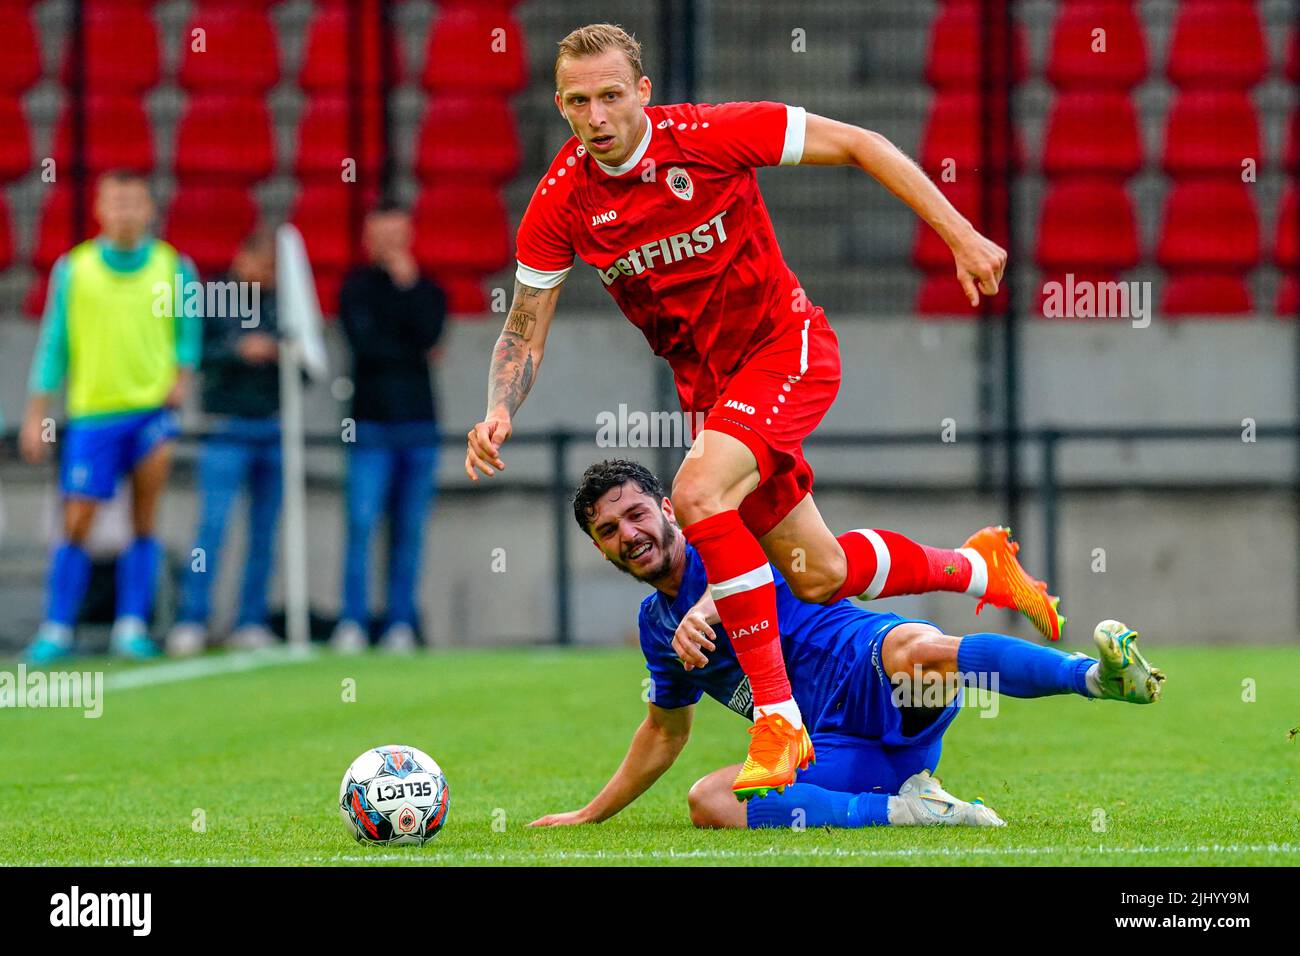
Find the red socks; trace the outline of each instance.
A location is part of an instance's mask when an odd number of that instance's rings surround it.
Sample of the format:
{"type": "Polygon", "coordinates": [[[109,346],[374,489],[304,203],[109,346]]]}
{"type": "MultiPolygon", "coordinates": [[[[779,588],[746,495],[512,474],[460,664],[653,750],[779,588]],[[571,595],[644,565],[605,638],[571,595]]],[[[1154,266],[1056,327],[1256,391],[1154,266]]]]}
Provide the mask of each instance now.
{"type": "Polygon", "coordinates": [[[971,549],[940,549],[921,545],[895,532],[886,530],[859,529],[837,536],[847,558],[846,580],[830,603],[849,597],[861,596],[868,599],[936,591],[966,592],[982,598],[987,586],[987,570],[981,557],[971,549]]]}
{"type": "Polygon", "coordinates": [[[756,707],[789,701],[792,697],[781,648],[774,582],[768,559],[757,539],[742,523],[738,511],[733,509],[704,518],[683,529],[685,536],[701,557],[721,621],[728,633],[742,668],[750,680],[753,702],[756,707]]]}

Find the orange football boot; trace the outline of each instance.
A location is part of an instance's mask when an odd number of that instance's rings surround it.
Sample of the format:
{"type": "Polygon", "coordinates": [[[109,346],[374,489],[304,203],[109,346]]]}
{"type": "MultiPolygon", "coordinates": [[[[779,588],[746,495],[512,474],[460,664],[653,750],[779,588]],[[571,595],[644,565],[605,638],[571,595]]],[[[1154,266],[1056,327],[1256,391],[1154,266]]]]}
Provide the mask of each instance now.
{"type": "Polygon", "coordinates": [[[1045,583],[1029,576],[1016,558],[1020,544],[1010,540],[1010,528],[990,526],[982,529],[971,536],[962,547],[975,550],[984,558],[988,571],[987,590],[976,606],[977,615],[986,603],[1001,608],[1018,610],[1046,637],[1054,641],[1059,640],[1067,619],[1059,613],[1059,598],[1049,594],[1045,583]]]}
{"type": "Polygon", "coordinates": [[[815,759],[814,749],[805,727],[795,728],[778,714],[768,714],[758,719],[750,730],[751,738],[747,759],[733,784],[733,792],[738,800],[745,801],[755,796],[764,797],[773,788],[779,793],[795,781],[797,771],[806,769],[815,759]]]}

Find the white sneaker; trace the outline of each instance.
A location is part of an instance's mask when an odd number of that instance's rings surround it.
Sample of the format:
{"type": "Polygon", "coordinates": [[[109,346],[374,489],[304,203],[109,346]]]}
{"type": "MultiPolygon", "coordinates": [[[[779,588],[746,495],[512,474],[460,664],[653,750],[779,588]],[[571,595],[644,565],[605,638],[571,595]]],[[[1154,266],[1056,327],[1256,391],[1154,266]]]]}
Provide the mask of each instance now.
{"type": "Polygon", "coordinates": [[[340,620],[336,626],[329,640],[329,645],[332,650],[341,654],[360,654],[368,650],[369,644],[368,633],[356,621],[340,620]]]}
{"type": "Polygon", "coordinates": [[[165,650],[167,655],[171,657],[192,657],[200,654],[205,650],[207,638],[207,631],[204,625],[194,622],[181,622],[172,627],[165,639],[165,650]]]}
{"type": "Polygon", "coordinates": [[[403,654],[410,654],[418,651],[418,644],[413,628],[407,623],[397,623],[389,626],[382,635],[379,644],[380,649],[388,653],[403,654]]]}
{"type": "Polygon", "coordinates": [[[898,794],[890,798],[888,812],[891,825],[901,826],[918,825],[944,825],[1001,827],[1007,825],[993,810],[978,800],[968,803],[946,792],[927,769],[908,778],[902,785],[898,794]]]}
{"type": "Polygon", "coordinates": [[[226,642],[228,648],[240,650],[260,650],[275,646],[279,642],[273,632],[263,624],[247,624],[239,627],[230,634],[226,642]]]}

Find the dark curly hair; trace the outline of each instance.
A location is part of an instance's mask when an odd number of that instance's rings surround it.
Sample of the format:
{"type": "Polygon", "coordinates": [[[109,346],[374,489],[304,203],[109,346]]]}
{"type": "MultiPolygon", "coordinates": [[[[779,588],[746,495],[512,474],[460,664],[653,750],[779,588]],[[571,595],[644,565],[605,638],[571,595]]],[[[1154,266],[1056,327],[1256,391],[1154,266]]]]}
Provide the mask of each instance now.
{"type": "Polygon", "coordinates": [[[574,517],[582,531],[590,535],[589,525],[597,501],[609,490],[633,481],[643,492],[652,496],[657,504],[661,504],[665,496],[665,491],[661,482],[653,473],[637,462],[625,459],[613,459],[591,464],[583,474],[573,499],[574,517]]]}

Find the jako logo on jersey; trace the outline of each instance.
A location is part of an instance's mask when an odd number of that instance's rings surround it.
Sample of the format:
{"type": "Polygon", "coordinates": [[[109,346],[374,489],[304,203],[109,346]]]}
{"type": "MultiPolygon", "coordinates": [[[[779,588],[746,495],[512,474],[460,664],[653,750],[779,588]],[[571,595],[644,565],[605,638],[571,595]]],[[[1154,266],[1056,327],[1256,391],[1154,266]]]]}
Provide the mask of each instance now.
{"type": "Polygon", "coordinates": [[[736,400],[728,400],[723,407],[737,409],[749,415],[753,415],[755,411],[754,407],[750,405],[742,403],[736,400]]]}
{"type": "Polygon", "coordinates": [[[769,625],[769,621],[765,619],[748,628],[740,628],[731,633],[732,639],[754,634],[762,630],[766,630],[769,625]]]}
{"type": "Polygon", "coordinates": [[[608,287],[621,275],[637,275],[656,266],[655,258],[660,258],[665,264],[708,252],[715,244],[727,241],[727,233],[721,221],[728,211],[725,210],[691,230],[654,240],[630,250],[606,269],[597,269],[602,281],[608,287]]]}
{"type": "Polygon", "coordinates": [[[693,183],[687,171],[680,167],[672,167],[667,171],[666,180],[672,193],[684,201],[689,201],[693,196],[693,183]]]}
{"type": "Polygon", "coordinates": [[[610,210],[606,212],[593,215],[591,225],[594,226],[614,221],[617,217],[617,210],[610,210]]]}

